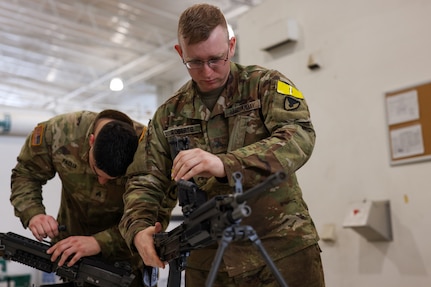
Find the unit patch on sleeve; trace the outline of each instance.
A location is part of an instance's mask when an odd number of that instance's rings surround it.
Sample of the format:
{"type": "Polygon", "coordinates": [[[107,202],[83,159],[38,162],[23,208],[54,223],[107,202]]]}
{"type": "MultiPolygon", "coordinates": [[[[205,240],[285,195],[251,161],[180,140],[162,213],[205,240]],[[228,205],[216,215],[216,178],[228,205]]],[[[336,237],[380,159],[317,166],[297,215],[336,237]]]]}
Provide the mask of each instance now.
{"type": "Polygon", "coordinates": [[[41,145],[43,140],[44,127],[43,125],[39,125],[35,127],[32,133],[31,141],[31,145],[33,146],[37,146],[41,145]]]}
{"type": "Polygon", "coordinates": [[[292,97],[289,97],[289,96],[285,98],[285,101],[284,106],[285,110],[291,111],[297,109],[300,105],[300,101],[292,97]]]}
{"type": "Polygon", "coordinates": [[[300,99],[304,99],[304,98],[301,92],[294,87],[286,83],[279,80],[277,83],[277,91],[278,93],[294,97],[300,99]]]}

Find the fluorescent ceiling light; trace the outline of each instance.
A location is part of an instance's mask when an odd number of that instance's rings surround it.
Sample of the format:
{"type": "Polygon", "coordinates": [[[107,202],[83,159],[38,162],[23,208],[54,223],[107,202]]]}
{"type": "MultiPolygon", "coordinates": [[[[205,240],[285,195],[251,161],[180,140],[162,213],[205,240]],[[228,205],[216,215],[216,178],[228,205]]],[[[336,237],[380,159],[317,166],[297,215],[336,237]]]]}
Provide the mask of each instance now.
{"type": "Polygon", "coordinates": [[[110,89],[113,91],[121,91],[123,88],[124,87],[123,82],[121,78],[113,78],[110,82],[110,89]]]}

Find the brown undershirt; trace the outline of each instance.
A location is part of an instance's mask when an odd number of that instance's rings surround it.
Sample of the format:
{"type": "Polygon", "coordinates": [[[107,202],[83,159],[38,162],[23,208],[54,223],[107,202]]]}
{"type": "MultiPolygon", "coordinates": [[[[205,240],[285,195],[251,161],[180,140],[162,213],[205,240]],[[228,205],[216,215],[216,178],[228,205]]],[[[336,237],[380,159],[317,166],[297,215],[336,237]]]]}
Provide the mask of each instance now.
{"type": "Polygon", "coordinates": [[[199,94],[202,101],[209,110],[212,111],[222,91],[225,87],[226,86],[223,86],[219,88],[211,91],[209,92],[203,92],[199,91],[199,94]]]}

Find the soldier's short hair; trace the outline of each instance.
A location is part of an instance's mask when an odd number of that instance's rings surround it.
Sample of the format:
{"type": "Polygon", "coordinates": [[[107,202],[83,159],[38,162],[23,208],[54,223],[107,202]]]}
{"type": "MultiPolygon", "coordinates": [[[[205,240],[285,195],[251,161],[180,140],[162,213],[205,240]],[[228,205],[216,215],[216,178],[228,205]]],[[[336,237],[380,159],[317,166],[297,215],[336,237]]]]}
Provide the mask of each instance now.
{"type": "Polygon", "coordinates": [[[113,120],[104,125],[99,132],[95,140],[93,148],[93,154],[96,166],[110,176],[115,177],[123,176],[126,172],[127,168],[131,163],[138,146],[138,137],[132,123],[132,125],[123,121],[117,120],[113,120]]]}
{"type": "Polygon", "coordinates": [[[213,30],[220,25],[226,30],[226,40],[230,39],[229,38],[227,24],[225,17],[218,7],[208,4],[203,3],[193,5],[188,8],[180,15],[178,27],[178,39],[181,44],[181,39],[183,39],[186,45],[192,45],[207,40],[213,30]]]}
{"type": "Polygon", "coordinates": [[[97,114],[96,119],[95,117],[94,123],[97,123],[97,121],[103,118],[112,119],[116,120],[121,121],[128,124],[132,126],[134,125],[133,120],[125,114],[119,111],[111,109],[106,109],[97,114]]]}

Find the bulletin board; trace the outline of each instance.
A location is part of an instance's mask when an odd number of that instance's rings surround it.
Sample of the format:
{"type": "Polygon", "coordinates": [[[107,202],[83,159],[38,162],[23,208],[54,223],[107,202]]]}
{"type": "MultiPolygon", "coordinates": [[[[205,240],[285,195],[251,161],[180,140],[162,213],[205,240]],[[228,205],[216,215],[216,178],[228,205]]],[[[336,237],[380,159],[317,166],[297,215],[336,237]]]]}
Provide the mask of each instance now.
{"type": "Polygon", "coordinates": [[[420,161],[431,160],[431,82],[386,93],[385,98],[390,148],[390,160],[392,165],[411,163],[420,161]]]}

